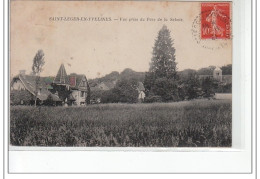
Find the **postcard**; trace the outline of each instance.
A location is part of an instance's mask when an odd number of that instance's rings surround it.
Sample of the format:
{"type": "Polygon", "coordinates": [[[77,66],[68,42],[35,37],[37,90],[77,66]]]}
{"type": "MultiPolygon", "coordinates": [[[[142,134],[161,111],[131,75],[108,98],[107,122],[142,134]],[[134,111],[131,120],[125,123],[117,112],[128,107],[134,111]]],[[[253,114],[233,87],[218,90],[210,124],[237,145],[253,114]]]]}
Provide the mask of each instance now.
{"type": "Polygon", "coordinates": [[[9,132],[9,146],[48,147],[129,147],[133,148],[146,147],[163,147],[167,148],[196,147],[232,147],[232,48],[233,44],[232,35],[232,2],[203,2],[115,1],[14,1],[10,2],[10,119],[9,132]]]}

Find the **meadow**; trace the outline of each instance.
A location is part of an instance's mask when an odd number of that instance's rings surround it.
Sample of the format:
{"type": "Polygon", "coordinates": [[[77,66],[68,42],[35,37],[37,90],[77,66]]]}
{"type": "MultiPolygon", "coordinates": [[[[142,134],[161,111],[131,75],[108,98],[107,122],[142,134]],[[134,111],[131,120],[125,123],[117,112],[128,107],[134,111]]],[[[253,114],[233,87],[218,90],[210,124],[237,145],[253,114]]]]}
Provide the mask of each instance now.
{"type": "Polygon", "coordinates": [[[16,146],[76,146],[123,147],[230,147],[232,142],[231,130],[232,126],[231,100],[224,99],[222,100],[209,100],[187,101],[171,103],[131,104],[97,104],[84,107],[44,107],[22,106],[11,106],[10,113],[10,144],[16,146]]]}

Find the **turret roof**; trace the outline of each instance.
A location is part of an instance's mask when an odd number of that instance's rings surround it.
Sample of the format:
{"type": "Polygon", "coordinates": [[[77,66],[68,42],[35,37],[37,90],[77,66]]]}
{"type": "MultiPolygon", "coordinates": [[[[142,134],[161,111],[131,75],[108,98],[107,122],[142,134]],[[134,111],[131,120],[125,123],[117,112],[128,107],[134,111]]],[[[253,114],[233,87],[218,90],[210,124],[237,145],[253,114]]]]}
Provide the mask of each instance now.
{"type": "Polygon", "coordinates": [[[213,70],[216,71],[223,71],[218,67],[217,67],[213,70]]]}
{"type": "Polygon", "coordinates": [[[53,83],[60,84],[65,84],[63,85],[69,84],[68,77],[65,69],[64,64],[61,64],[61,65],[57,74],[53,82],[53,83]]]}

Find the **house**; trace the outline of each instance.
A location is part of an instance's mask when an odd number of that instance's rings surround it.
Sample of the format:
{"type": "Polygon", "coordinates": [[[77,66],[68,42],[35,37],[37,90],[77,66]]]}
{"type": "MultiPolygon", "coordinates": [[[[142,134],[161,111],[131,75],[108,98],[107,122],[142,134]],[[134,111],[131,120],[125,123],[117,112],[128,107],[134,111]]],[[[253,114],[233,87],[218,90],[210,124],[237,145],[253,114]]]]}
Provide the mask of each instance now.
{"type": "Polygon", "coordinates": [[[213,71],[213,78],[217,80],[218,81],[222,82],[222,70],[218,67],[216,67],[213,71]]]}
{"type": "Polygon", "coordinates": [[[219,82],[221,82],[225,84],[231,84],[232,82],[232,75],[224,75],[222,74],[222,70],[218,67],[217,67],[213,70],[213,74],[211,75],[199,75],[200,80],[201,79],[204,79],[208,77],[211,78],[212,78],[218,81],[219,82]]]}
{"type": "Polygon", "coordinates": [[[37,84],[36,82],[36,78],[38,77],[31,75],[26,75],[24,71],[21,71],[19,75],[13,77],[10,86],[10,90],[11,96],[10,96],[12,103],[17,105],[20,104],[24,104],[33,105],[35,102],[35,97],[37,97],[36,103],[39,104],[45,104],[47,101],[49,105],[51,100],[52,101],[52,105],[60,105],[62,101],[57,95],[51,93],[50,91],[52,88],[51,84],[52,82],[50,77],[41,77],[39,78],[37,84]]]}
{"type": "Polygon", "coordinates": [[[115,87],[116,81],[111,82],[107,81],[103,82],[102,82],[98,84],[97,84],[96,88],[100,89],[101,90],[105,90],[106,91],[111,89],[115,87]]]}
{"type": "Polygon", "coordinates": [[[86,100],[88,93],[88,84],[87,79],[85,75],[80,75],[73,73],[68,76],[70,84],[71,94],[71,96],[76,100],[72,103],[75,105],[84,105],[86,104],[86,100]]]}
{"type": "Polygon", "coordinates": [[[55,77],[40,77],[37,83],[36,76],[30,75],[26,75],[24,71],[21,71],[20,74],[14,77],[13,78],[10,85],[11,95],[11,99],[12,103],[21,104],[34,104],[35,97],[37,97],[37,104],[44,105],[78,105],[76,106],[82,105],[86,105],[87,98],[90,93],[90,91],[87,79],[85,75],[79,75],[74,73],[67,75],[65,68],[62,63],[55,77]]]}
{"type": "Polygon", "coordinates": [[[142,82],[138,82],[137,88],[138,94],[138,100],[139,102],[143,102],[145,97],[145,91],[144,93],[145,89],[144,86],[142,82]]]}
{"type": "Polygon", "coordinates": [[[57,94],[62,101],[63,101],[65,105],[86,105],[87,98],[90,94],[90,90],[89,85],[87,79],[85,75],[79,75],[75,73],[73,73],[69,75],[67,75],[65,68],[63,64],[62,63],[57,74],[54,80],[53,81],[53,86],[52,93],[57,94]]]}

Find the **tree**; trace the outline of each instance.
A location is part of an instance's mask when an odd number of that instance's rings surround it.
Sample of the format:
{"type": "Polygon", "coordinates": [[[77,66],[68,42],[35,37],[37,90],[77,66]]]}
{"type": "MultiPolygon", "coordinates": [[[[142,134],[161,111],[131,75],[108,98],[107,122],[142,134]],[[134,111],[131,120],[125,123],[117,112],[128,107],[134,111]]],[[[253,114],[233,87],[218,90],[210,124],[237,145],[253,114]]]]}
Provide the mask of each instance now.
{"type": "Polygon", "coordinates": [[[118,95],[119,94],[114,93],[113,89],[109,90],[108,90],[101,93],[101,103],[115,103],[119,102],[118,95]]]}
{"type": "Polygon", "coordinates": [[[184,82],[184,89],[186,96],[185,98],[191,100],[191,99],[195,99],[202,95],[202,92],[200,86],[201,88],[200,81],[197,75],[193,76],[195,75],[190,75],[188,79],[185,81],[184,82]]]}
{"type": "Polygon", "coordinates": [[[153,94],[152,90],[151,90],[154,85],[155,80],[156,78],[155,79],[155,74],[152,72],[146,72],[145,75],[144,84],[146,97],[147,97],[153,94]]]}
{"type": "Polygon", "coordinates": [[[34,93],[35,95],[35,106],[36,106],[38,90],[39,86],[40,78],[40,73],[42,72],[44,64],[45,64],[44,57],[44,52],[42,50],[38,50],[33,60],[32,71],[33,75],[35,75],[35,89],[34,93]]]}
{"type": "Polygon", "coordinates": [[[96,89],[94,90],[95,89],[91,90],[90,99],[91,100],[97,100],[97,99],[102,97],[102,94],[104,91],[100,89],[96,89]]]}
{"type": "Polygon", "coordinates": [[[208,66],[210,67],[202,68],[197,71],[198,75],[212,75],[214,70],[216,67],[214,66],[208,66]]]}
{"type": "Polygon", "coordinates": [[[184,81],[190,78],[190,76],[194,76],[197,75],[197,71],[192,69],[186,69],[182,71],[180,71],[179,70],[178,75],[181,81],[184,81]]]}
{"type": "Polygon", "coordinates": [[[136,103],[138,100],[137,81],[134,79],[123,79],[118,81],[113,89],[105,91],[102,93],[101,102],[104,103],[119,103],[117,102],[126,103],[136,103]]]}
{"type": "Polygon", "coordinates": [[[91,96],[91,92],[89,84],[87,84],[87,91],[86,104],[90,104],[91,96]]]}
{"type": "Polygon", "coordinates": [[[153,93],[156,95],[161,96],[163,101],[165,102],[173,100],[176,101],[179,99],[175,99],[175,95],[176,97],[178,93],[177,88],[177,83],[173,82],[175,81],[171,79],[168,79],[165,77],[161,78],[157,78],[154,83],[154,86],[152,88],[153,93]]]}
{"type": "Polygon", "coordinates": [[[215,91],[218,87],[218,85],[217,80],[216,82],[213,78],[207,77],[206,78],[202,80],[202,86],[203,96],[208,98],[213,96],[215,93],[214,89],[215,91]]]}
{"type": "Polygon", "coordinates": [[[221,67],[222,73],[222,75],[232,75],[232,64],[228,64],[230,65],[223,66],[221,67]]]}
{"type": "Polygon", "coordinates": [[[144,72],[137,72],[129,68],[127,68],[123,70],[120,74],[119,79],[134,79],[138,81],[144,81],[144,72]]]}
{"type": "Polygon", "coordinates": [[[16,105],[31,104],[32,98],[33,100],[31,93],[29,91],[25,90],[14,90],[10,91],[10,100],[12,103],[12,105],[16,105]]]}
{"type": "Polygon", "coordinates": [[[134,79],[122,79],[117,82],[116,85],[113,90],[112,90],[115,95],[117,95],[118,102],[129,103],[136,103],[138,100],[137,82],[135,79],[134,79]]]}
{"type": "Polygon", "coordinates": [[[162,97],[164,101],[169,101],[178,99],[177,86],[177,75],[175,57],[175,49],[173,46],[173,41],[170,36],[170,32],[168,28],[164,25],[159,32],[153,48],[153,55],[151,60],[149,72],[148,71],[145,75],[144,85],[146,90],[146,95],[151,95],[151,94],[162,97]]]}
{"type": "Polygon", "coordinates": [[[176,78],[177,73],[176,70],[175,53],[175,49],[173,46],[173,42],[170,36],[170,32],[166,26],[164,25],[160,31],[159,30],[158,36],[155,42],[155,44],[153,50],[153,56],[150,64],[150,68],[149,70],[150,72],[154,72],[156,77],[159,78],[165,77],[169,79],[170,78],[176,78]]]}

